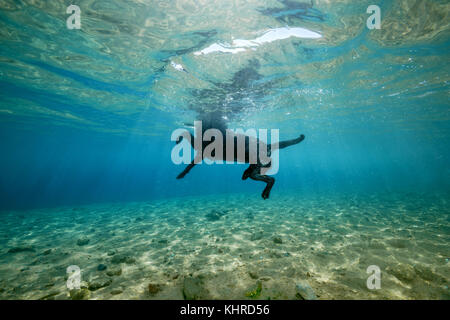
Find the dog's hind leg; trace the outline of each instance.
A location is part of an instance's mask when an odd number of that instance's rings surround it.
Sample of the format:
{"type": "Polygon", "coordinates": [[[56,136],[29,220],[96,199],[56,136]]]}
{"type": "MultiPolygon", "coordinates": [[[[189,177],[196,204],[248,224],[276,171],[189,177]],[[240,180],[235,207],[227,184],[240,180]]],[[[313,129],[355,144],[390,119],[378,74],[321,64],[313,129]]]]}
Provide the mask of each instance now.
{"type": "Polygon", "coordinates": [[[273,187],[275,180],[274,178],[267,175],[262,175],[258,172],[260,172],[260,168],[259,166],[255,166],[249,177],[254,180],[266,182],[267,184],[265,188],[262,193],[262,197],[264,200],[269,198],[270,192],[272,187],[273,187]]]}
{"type": "Polygon", "coordinates": [[[192,161],[177,177],[177,179],[182,179],[195,165],[194,161],[192,161]]]}
{"type": "Polygon", "coordinates": [[[256,166],[255,164],[251,164],[244,172],[242,178],[242,180],[245,180],[250,177],[250,176],[252,172],[255,168],[256,166]]]}

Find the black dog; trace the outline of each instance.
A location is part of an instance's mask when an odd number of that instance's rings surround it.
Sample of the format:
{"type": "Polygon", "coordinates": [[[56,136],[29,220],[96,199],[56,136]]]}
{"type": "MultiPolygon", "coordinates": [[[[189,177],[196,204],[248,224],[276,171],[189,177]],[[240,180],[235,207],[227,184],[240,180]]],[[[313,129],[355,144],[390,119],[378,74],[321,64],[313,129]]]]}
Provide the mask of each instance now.
{"type": "MultiPolygon", "coordinates": [[[[251,164],[244,172],[242,177],[243,181],[249,177],[254,180],[266,182],[266,186],[262,194],[263,199],[269,198],[270,191],[275,181],[273,177],[261,174],[261,168],[267,168],[271,166],[271,162],[265,163],[264,165],[259,157],[260,152],[257,152],[256,160],[256,164],[251,164]]],[[[234,154],[233,161],[240,161],[246,163],[250,163],[250,143],[257,143],[258,148],[265,147],[267,151],[267,157],[270,157],[271,151],[275,150],[276,146],[266,144],[258,140],[260,139],[247,136],[241,137],[245,139],[245,155],[244,159],[238,157],[237,149],[238,145],[236,142],[239,135],[235,135],[234,148],[234,154]]],[[[299,143],[304,140],[305,136],[302,133],[298,138],[290,140],[279,142],[277,149],[282,149],[299,143]]],[[[194,160],[177,176],[177,180],[183,178],[195,165],[194,160]]],[[[207,125],[201,129],[204,133],[209,128],[214,128],[219,130],[220,132],[225,133],[225,128],[223,125],[217,126],[207,125]]],[[[214,141],[202,141],[202,156],[203,158],[203,152],[207,146],[213,142],[214,141]]],[[[223,157],[225,158],[226,152],[226,143],[225,134],[223,136],[223,157]]],[[[190,133],[190,141],[191,145],[195,150],[194,141],[194,137],[190,133]]],[[[183,137],[181,135],[176,142],[177,144],[182,141],[183,137]]],[[[228,160],[230,159],[214,159],[217,160],[228,160]]],[[[216,155],[212,154],[213,158],[216,155]]]]}

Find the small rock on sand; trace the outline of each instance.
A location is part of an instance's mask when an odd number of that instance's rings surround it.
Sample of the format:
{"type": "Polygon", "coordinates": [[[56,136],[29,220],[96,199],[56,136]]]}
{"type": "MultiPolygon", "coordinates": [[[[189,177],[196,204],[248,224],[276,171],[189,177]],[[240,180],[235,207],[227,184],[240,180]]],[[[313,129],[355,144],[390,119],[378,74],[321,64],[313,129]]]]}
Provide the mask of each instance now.
{"type": "Polygon", "coordinates": [[[209,293],[209,292],[205,287],[204,289],[204,284],[203,282],[200,278],[188,277],[184,279],[183,288],[183,294],[185,299],[188,300],[197,300],[208,299],[209,293]]]}
{"type": "Polygon", "coordinates": [[[90,292],[88,289],[84,288],[80,289],[76,289],[70,290],[70,298],[73,300],[88,300],[90,296],[90,292]]]}
{"type": "Polygon", "coordinates": [[[101,288],[103,288],[109,286],[112,282],[112,280],[108,278],[98,278],[100,279],[93,280],[93,281],[89,283],[88,288],[91,291],[95,291],[101,288]]]}
{"type": "Polygon", "coordinates": [[[107,266],[103,264],[99,264],[97,268],[98,271],[103,271],[107,269],[107,266]]]}
{"type": "Polygon", "coordinates": [[[148,286],[148,291],[150,295],[154,295],[158,293],[161,289],[161,286],[159,284],[155,284],[151,283],[148,286]]]}
{"type": "Polygon", "coordinates": [[[120,268],[113,268],[115,269],[111,269],[106,272],[107,275],[111,277],[114,276],[120,276],[122,273],[122,269],[120,268]]]}
{"type": "Polygon", "coordinates": [[[408,240],[404,239],[392,239],[387,241],[389,245],[390,245],[395,248],[403,249],[408,247],[412,243],[408,240]]]}
{"type": "Polygon", "coordinates": [[[79,246],[83,246],[87,245],[90,241],[88,238],[84,237],[77,240],[77,245],[79,246]]]}
{"type": "Polygon", "coordinates": [[[33,247],[29,246],[25,246],[27,247],[14,247],[8,250],[8,253],[12,253],[29,252],[33,252],[35,251],[33,247]]]}
{"type": "Polygon", "coordinates": [[[122,293],[123,291],[120,289],[115,289],[110,292],[112,296],[113,295],[117,295],[122,293]]]}
{"type": "Polygon", "coordinates": [[[423,265],[416,264],[413,268],[416,274],[421,278],[426,281],[428,281],[436,283],[444,284],[446,283],[446,279],[433,271],[430,267],[423,265]]]}
{"type": "Polygon", "coordinates": [[[205,216],[208,221],[218,221],[222,216],[226,214],[226,212],[224,212],[216,210],[213,210],[205,216]]]}
{"type": "Polygon", "coordinates": [[[282,244],[283,242],[281,238],[277,236],[273,238],[273,242],[277,244],[282,244]]]}
{"type": "Polygon", "coordinates": [[[404,264],[398,264],[391,266],[387,266],[386,271],[390,274],[394,276],[399,280],[405,283],[411,283],[415,280],[416,275],[415,271],[412,266],[404,264]]]}
{"type": "Polygon", "coordinates": [[[117,264],[121,263],[132,264],[136,262],[136,260],[132,257],[127,256],[123,255],[114,255],[112,259],[111,260],[112,263],[117,264]]]}
{"type": "Polygon", "coordinates": [[[297,298],[305,300],[317,300],[317,298],[314,292],[314,291],[308,283],[307,281],[301,281],[296,284],[296,292],[297,290],[296,296],[297,298]]]}
{"type": "Polygon", "coordinates": [[[253,233],[250,238],[251,241],[255,241],[260,240],[263,238],[264,234],[264,232],[263,231],[260,231],[253,233]]]}

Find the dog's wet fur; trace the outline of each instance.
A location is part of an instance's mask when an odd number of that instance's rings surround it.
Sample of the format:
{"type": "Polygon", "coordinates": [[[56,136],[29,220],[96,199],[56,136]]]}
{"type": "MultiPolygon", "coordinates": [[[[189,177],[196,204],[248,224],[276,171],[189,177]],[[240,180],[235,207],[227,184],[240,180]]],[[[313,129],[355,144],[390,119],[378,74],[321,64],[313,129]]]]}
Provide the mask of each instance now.
{"type": "MultiPolygon", "coordinates": [[[[262,193],[262,199],[268,199],[275,180],[273,177],[267,175],[261,174],[261,168],[267,168],[271,166],[270,160],[266,165],[262,164],[259,158],[259,152],[257,152],[257,159],[256,164],[251,164],[244,172],[242,176],[242,181],[250,178],[254,180],[266,182],[266,186],[262,193]]],[[[202,129],[203,133],[209,129],[217,129],[222,133],[223,139],[223,150],[222,154],[225,158],[226,152],[226,141],[225,137],[226,125],[220,118],[209,117],[202,119],[202,129]]],[[[279,142],[278,149],[282,149],[299,143],[304,140],[305,136],[302,134],[295,139],[279,142]]],[[[249,142],[251,138],[249,136],[245,136],[245,163],[249,163],[250,156],[249,155],[249,142]]],[[[177,180],[183,178],[195,165],[194,160],[177,176],[177,180]]],[[[273,149],[272,145],[267,145],[261,142],[261,144],[257,138],[257,147],[266,146],[267,148],[267,155],[270,159],[271,152],[273,149]]],[[[202,141],[202,156],[203,158],[203,152],[207,146],[215,140],[211,141],[202,141]]],[[[237,156],[237,146],[236,139],[235,137],[234,150],[234,161],[238,161],[237,156]]],[[[195,150],[194,142],[194,138],[192,134],[190,134],[190,141],[191,145],[195,150]]],[[[176,143],[180,143],[183,140],[181,136],[176,143]]],[[[229,159],[214,159],[217,160],[231,160],[229,159]]],[[[212,156],[216,156],[213,153],[212,156]]],[[[244,159],[238,159],[241,161],[244,159]]]]}

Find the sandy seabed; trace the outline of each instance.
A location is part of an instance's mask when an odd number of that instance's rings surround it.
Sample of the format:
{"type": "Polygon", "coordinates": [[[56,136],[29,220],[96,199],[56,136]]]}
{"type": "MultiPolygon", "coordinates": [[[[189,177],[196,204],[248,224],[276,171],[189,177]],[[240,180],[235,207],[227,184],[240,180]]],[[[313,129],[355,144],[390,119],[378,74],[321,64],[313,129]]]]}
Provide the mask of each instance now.
{"type": "Polygon", "coordinates": [[[271,199],[264,201],[256,194],[186,197],[144,202],[107,204],[0,213],[0,299],[273,299],[373,299],[449,299],[450,259],[450,199],[448,195],[393,194],[354,195],[350,194],[305,195],[292,193],[284,195],[272,195],[271,199]],[[81,290],[67,290],[67,268],[73,264],[81,269],[81,290]],[[367,267],[377,265],[381,271],[381,289],[367,289],[367,267]],[[299,283],[306,292],[297,289],[299,283]]]}

